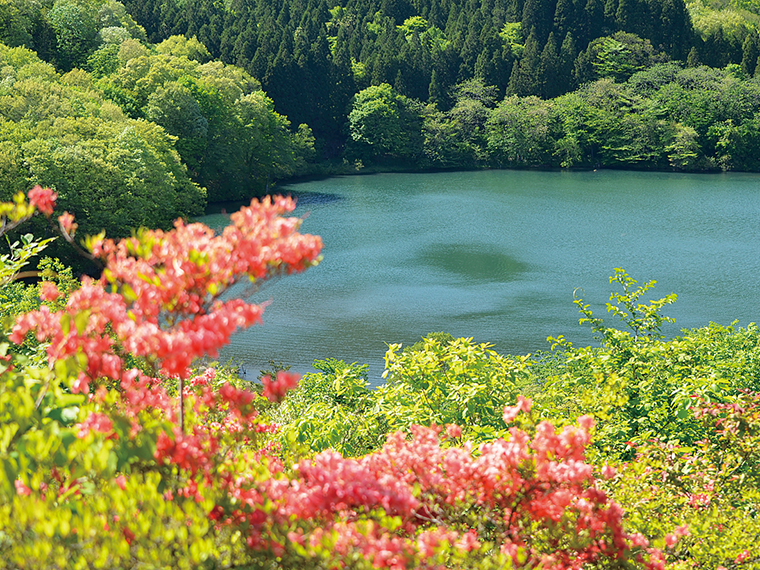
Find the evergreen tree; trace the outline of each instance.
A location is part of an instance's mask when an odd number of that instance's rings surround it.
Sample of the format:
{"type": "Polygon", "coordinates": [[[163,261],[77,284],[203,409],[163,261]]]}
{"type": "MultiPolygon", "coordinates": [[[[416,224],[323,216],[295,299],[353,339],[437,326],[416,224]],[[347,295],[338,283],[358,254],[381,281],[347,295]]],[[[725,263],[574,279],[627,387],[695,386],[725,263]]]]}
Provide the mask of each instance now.
{"type": "Polygon", "coordinates": [[[578,31],[579,35],[579,44],[586,45],[592,40],[602,35],[604,30],[606,9],[603,0],[587,0],[583,9],[583,17],[578,31]]]}
{"type": "Polygon", "coordinates": [[[574,1],[572,0],[558,0],[555,11],[553,23],[554,31],[562,37],[570,31],[575,29],[576,25],[576,15],[574,1]]]}
{"type": "Polygon", "coordinates": [[[689,13],[683,0],[662,0],[662,10],[659,25],[658,27],[662,36],[662,42],[671,58],[677,60],[683,60],[689,52],[692,42],[693,30],[689,13]]]}
{"type": "Polygon", "coordinates": [[[645,5],[637,0],[618,0],[617,5],[617,9],[615,12],[615,20],[616,28],[620,30],[632,33],[638,33],[643,26],[644,15],[643,13],[645,5]]]}
{"type": "Polygon", "coordinates": [[[559,68],[557,76],[558,88],[561,94],[571,90],[572,87],[576,87],[572,84],[573,68],[577,55],[576,45],[572,33],[568,32],[565,37],[560,49],[559,60],[559,68]]]}
{"type": "Polygon", "coordinates": [[[698,67],[701,63],[698,50],[696,46],[692,46],[688,54],[687,58],[686,63],[688,67],[698,67]]]}
{"type": "Polygon", "coordinates": [[[540,78],[540,53],[535,31],[532,31],[525,44],[525,48],[519,61],[515,62],[508,87],[508,93],[520,96],[537,95],[541,92],[540,78]]]}
{"type": "Polygon", "coordinates": [[[563,87],[560,83],[559,79],[560,69],[560,60],[554,33],[550,33],[546,44],[541,54],[539,68],[540,80],[540,94],[545,99],[553,98],[563,93],[563,87]]]}
{"type": "Polygon", "coordinates": [[[438,77],[436,70],[433,68],[431,75],[428,91],[429,94],[427,102],[435,104],[440,108],[442,107],[445,101],[445,91],[438,77]]]}
{"type": "Polygon", "coordinates": [[[742,60],[741,64],[743,72],[749,77],[754,76],[756,69],[758,58],[760,55],[760,50],[758,44],[758,35],[756,30],[752,30],[745,39],[742,49],[742,60]]]}
{"type": "Polygon", "coordinates": [[[553,24],[555,9],[555,5],[553,0],[525,0],[521,21],[522,29],[531,32],[535,29],[536,41],[543,44],[547,39],[553,24]]]}
{"type": "Polygon", "coordinates": [[[731,61],[730,53],[731,51],[729,42],[725,37],[722,25],[718,27],[707,36],[704,41],[704,46],[701,55],[702,62],[711,67],[717,67],[722,68],[731,61]]]}
{"type": "Polygon", "coordinates": [[[574,65],[572,77],[572,85],[579,86],[590,81],[594,78],[594,71],[592,65],[591,66],[590,48],[580,52],[576,59],[574,65]]]}
{"type": "Polygon", "coordinates": [[[524,8],[525,0],[508,0],[507,3],[505,13],[505,21],[510,22],[517,22],[521,21],[524,8]]]}
{"type": "Polygon", "coordinates": [[[603,32],[590,39],[594,39],[614,29],[619,29],[617,21],[617,14],[619,6],[619,0],[606,0],[604,3],[604,15],[603,32]]]}

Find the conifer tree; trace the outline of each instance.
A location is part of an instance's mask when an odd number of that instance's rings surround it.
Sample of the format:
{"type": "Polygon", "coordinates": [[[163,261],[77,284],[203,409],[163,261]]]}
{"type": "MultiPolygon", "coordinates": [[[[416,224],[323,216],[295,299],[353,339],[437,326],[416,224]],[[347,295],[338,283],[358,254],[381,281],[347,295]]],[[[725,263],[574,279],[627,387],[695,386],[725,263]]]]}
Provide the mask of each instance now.
{"type": "Polygon", "coordinates": [[[689,52],[687,57],[686,62],[687,67],[697,67],[701,64],[697,47],[696,46],[692,46],[689,52]]]}
{"type": "Polygon", "coordinates": [[[553,23],[554,31],[562,37],[571,30],[575,28],[576,19],[575,6],[573,0],[558,0],[555,11],[553,23]]]}
{"type": "Polygon", "coordinates": [[[745,39],[742,49],[742,60],[741,64],[743,72],[749,77],[754,76],[756,69],[758,58],[760,55],[760,50],[758,44],[758,35],[756,31],[752,30],[745,39]]]}
{"type": "Polygon", "coordinates": [[[525,44],[525,48],[519,61],[515,61],[508,88],[508,93],[520,96],[537,95],[540,93],[539,73],[540,69],[540,53],[535,30],[532,30],[525,44]]]}
{"type": "MultiPolygon", "coordinates": [[[[667,49],[668,53],[672,59],[682,60],[687,56],[689,47],[691,45],[693,32],[690,15],[685,4],[684,0],[662,0],[661,9],[661,14],[658,28],[662,38],[662,42],[667,49]]],[[[655,43],[654,38],[651,39],[655,43]]]]}
{"type": "Polygon", "coordinates": [[[433,69],[431,75],[428,91],[428,102],[435,104],[440,108],[444,102],[444,94],[445,92],[438,77],[438,75],[435,69],[433,69]]]}
{"type": "Polygon", "coordinates": [[[549,0],[525,0],[521,21],[523,30],[531,31],[535,30],[536,40],[542,45],[547,39],[553,24],[555,5],[549,0]]]}
{"type": "Polygon", "coordinates": [[[584,12],[578,32],[582,36],[579,36],[578,40],[580,44],[585,46],[592,40],[602,35],[604,30],[606,13],[605,3],[601,0],[587,0],[583,9],[584,12]]]}
{"type": "Polygon", "coordinates": [[[571,90],[571,88],[576,87],[572,84],[573,68],[577,55],[576,45],[572,33],[568,32],[565,37],[561,46],[559,57],[559,69],[557,75],[558,88],[560,93],[564,93],[571,90]]]}
{"type": "Polygon", "coordinates": [[[563,93],[562,87],[558,81],[560,69],[560,60],[554,33],[552,32],[549,37],[540,57],[540,63],[539,67],[540,77],[540,94],[545,99],[553,98],[563,93]]]}

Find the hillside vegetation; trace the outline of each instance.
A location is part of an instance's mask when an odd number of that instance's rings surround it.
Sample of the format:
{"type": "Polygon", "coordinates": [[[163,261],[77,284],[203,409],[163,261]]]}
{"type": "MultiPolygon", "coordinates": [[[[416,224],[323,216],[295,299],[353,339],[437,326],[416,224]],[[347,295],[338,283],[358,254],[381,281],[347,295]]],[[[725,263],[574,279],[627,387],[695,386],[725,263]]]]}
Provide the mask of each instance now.
{"type": "Polygon", "coordinates": [[[280,0],[276,1],[150,0],[124,3],[155,42],[175,33],[197,36],[216,58],[245,67],[274,99],[278,110],[297,122],[307,122],[334,153],[345,136],[345,114],[354,94],[372,85],[389,84],[402,96],[437,104],[440,111],[448,111],[455,102],[451,96],[456,85],[475,78],[495,87],[498,100],[505,95],[556,97],[600,76],[612,76],[619,80],[654,63],[672,60],[723,68],[728,63],[744,64],[752,76],[758,57],[753,6],[687,5],[681,0],[557,0],[357,0],[341,2],[280,0]],[[612,38],[621,31],[626,39],[612,38]]]}
{"type": "Polygon", "coordinates": [[[86,231],[108,230],[119,236],[132,226],[166,227],[172,217],[197,215],[205,199],[216,202],[265,194],[277,180],[310,173],[356,172],[368,168],[646,168],[697,171],[759,171],[758,118],[759,114],[757,8],[753,3],[684,3],[680,0],[559,2],[484,0],[350,2],[332,5],[325,2],[169,0],[121,3],[114,0],[2,0],[0,38],[8,47],[32,49],[38,55],[3,49],[2,90],[0,160],[7,200],[14,191],[37,183],[54,187],[71,210],[93,224],[86,231]],[[160,215],[141,206],[105,204],[126,191],[139,202],[150,180],[171,190],[160,215]],[[135,169],[121,162],[136,146],[146,146],[135,169]],[[108,200],[96,195],[112,187],[108,200]]]}

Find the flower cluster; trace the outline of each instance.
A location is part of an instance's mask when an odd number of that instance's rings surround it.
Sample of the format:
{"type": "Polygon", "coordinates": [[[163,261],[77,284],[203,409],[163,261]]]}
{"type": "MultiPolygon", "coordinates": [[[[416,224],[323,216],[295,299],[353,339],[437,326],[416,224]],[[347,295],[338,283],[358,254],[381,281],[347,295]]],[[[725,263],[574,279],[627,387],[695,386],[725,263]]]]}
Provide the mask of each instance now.
{"type": "MultiPolygon", "coordinates": [[[[252,204],[232,216],[233,224],[217,236],[206,226],[178,221],[171,232],[142,230],[134,237],[116,242],[97,238],[91,245],[94,252],[105,261],[106,267],[99,281],[84,279],[81,289],[72,294],[64,310],[54,314],[44,307],[19,319],[10,338],[20,343],[29,331],[34,331],[38,340],[51,342],[48,352],[51,363],[81,351],[87,356],[89,382],[104,377],[118,380],[122,373],[122,361],[115,349],[117,345],[130,353],[156,362],[160,373],[170,376],[188,378],[193,361],[202,356],[214,356],[236,330],[261,322],[263,307],[240,299],[221,301],[219,295],[243,278],[250,280],[263,279],[275,273],[300,271],[317,262],[321,246],[320,237],[298,234],[299,218],[283,218],[282,214],[292,211],[296,204],[289,198],[266,199],[252,204]]],[[[47,207],[51,194],[37,197],[40,207],[47,207]]]]}
{"type": "MultiPolygon", "coordinates": [[[[583,417],[578,426],[567,426],[558,432],[547,421],[539,424],[533,437],[519,428],[510,428],[509,437],[481,445],[476,452],[469,444],[459,447],[441,447],[442,428],[413,426],[411,440],[399,432],[390,435],[382,450],[359,459],[347,459],[330,450],[297,464],[297,477],[288,481],[280,478],[275,488],[238,480],[234,495],[254,499],[242,502],[243,507],[218,516],[231,521],[245,520],[251,530],[253,548],[277,550],[288,546],[265,540],[280,520],[302,520],[301,534],[289,537],[301,546],[317,548],[329,535],[339,537],[333,548],[343,557],[359,551],[377,567],[399,568],[434,567],[425,562],[432,554],[451,547],[476,557],[483,543],[490,543],[516,568],[576,568],[624,558],[637,561],[647,568],[663,568],[661,558],[642,536],[624,533],[621,508],[596,486],[591,466],[584,462],[584,451],[593,421],[583,417]],[[462,529],[463,513],[475,510],[491,523],[489,530],[462,529]],[[401,521],[394,532],[367,521],[378,510],[401,521]],[[265,513],[260,497],[266,497],[276,505],[265,513]],[[534,540],[539,531],[542,541],[534,540]]],[[[531,409],[529,400],[518,403],[520,410],[531,409]]]]}
{"type": "Polygon", "coordinates": [[[48,217],[52,215],[57,197],[57,193],[53,192],[50,188],[42,188],[41,186],[37,185],[29,191],[28,198],[31,205],[48,217]]]}
{"type": "Polygon", "coordinates": [[[287,392],[295,388],[300,380],[300,376],[296,374],[280,371],[274,380],[268,375],[264,376],[261,380],[263,387],[263,396],[273,402],[277,402],[283,399],[287,392]]]}

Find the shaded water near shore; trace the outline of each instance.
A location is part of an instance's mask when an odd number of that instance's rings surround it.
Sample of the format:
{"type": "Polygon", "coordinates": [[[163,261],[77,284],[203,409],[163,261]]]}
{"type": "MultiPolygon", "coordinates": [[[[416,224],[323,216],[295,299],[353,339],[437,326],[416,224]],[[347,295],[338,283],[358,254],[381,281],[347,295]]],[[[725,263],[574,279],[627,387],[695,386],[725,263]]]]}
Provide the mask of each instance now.
{"type": "MultiPolygon", "coordinates": [[[[306,217],[301,231],[322,235],[324,262],[304,273],[265,284],[251,299],[271,302],[264,313],[265,324],[237,334],[219,359],[236,361],[252,379],[271,360],[290,365],[294,371],[308,372],[314,359],[336,358],[370,365],[370,381],[379,383],[388,342],[410,344],[429,332],[440,331],[492,343],[500,353],[524,354],[550,348],[545,337],[563,335],[578,345],[594,344],[590,329],[579,326],[573,295],[580,295],[602,316],[612,287],[608,278],[620,266],[641,283],[654,278],[658,283],[646,300],[677,292],[678,302],[664,311],[677,319],[665,332],[675,337],[681,329],[703,326],[712,321],[726,325],[737,319],[741,327],[757,320],[760,266],[760,176],[740,174],[700,175],[606,171],[571,172],[482,171],[457,173],[393,174],[339,177],[281,187],[298,197],[297,215],[306,217]]],[[[219,229],[227,217],[216,213],[201,220],[219,229]]]]}

